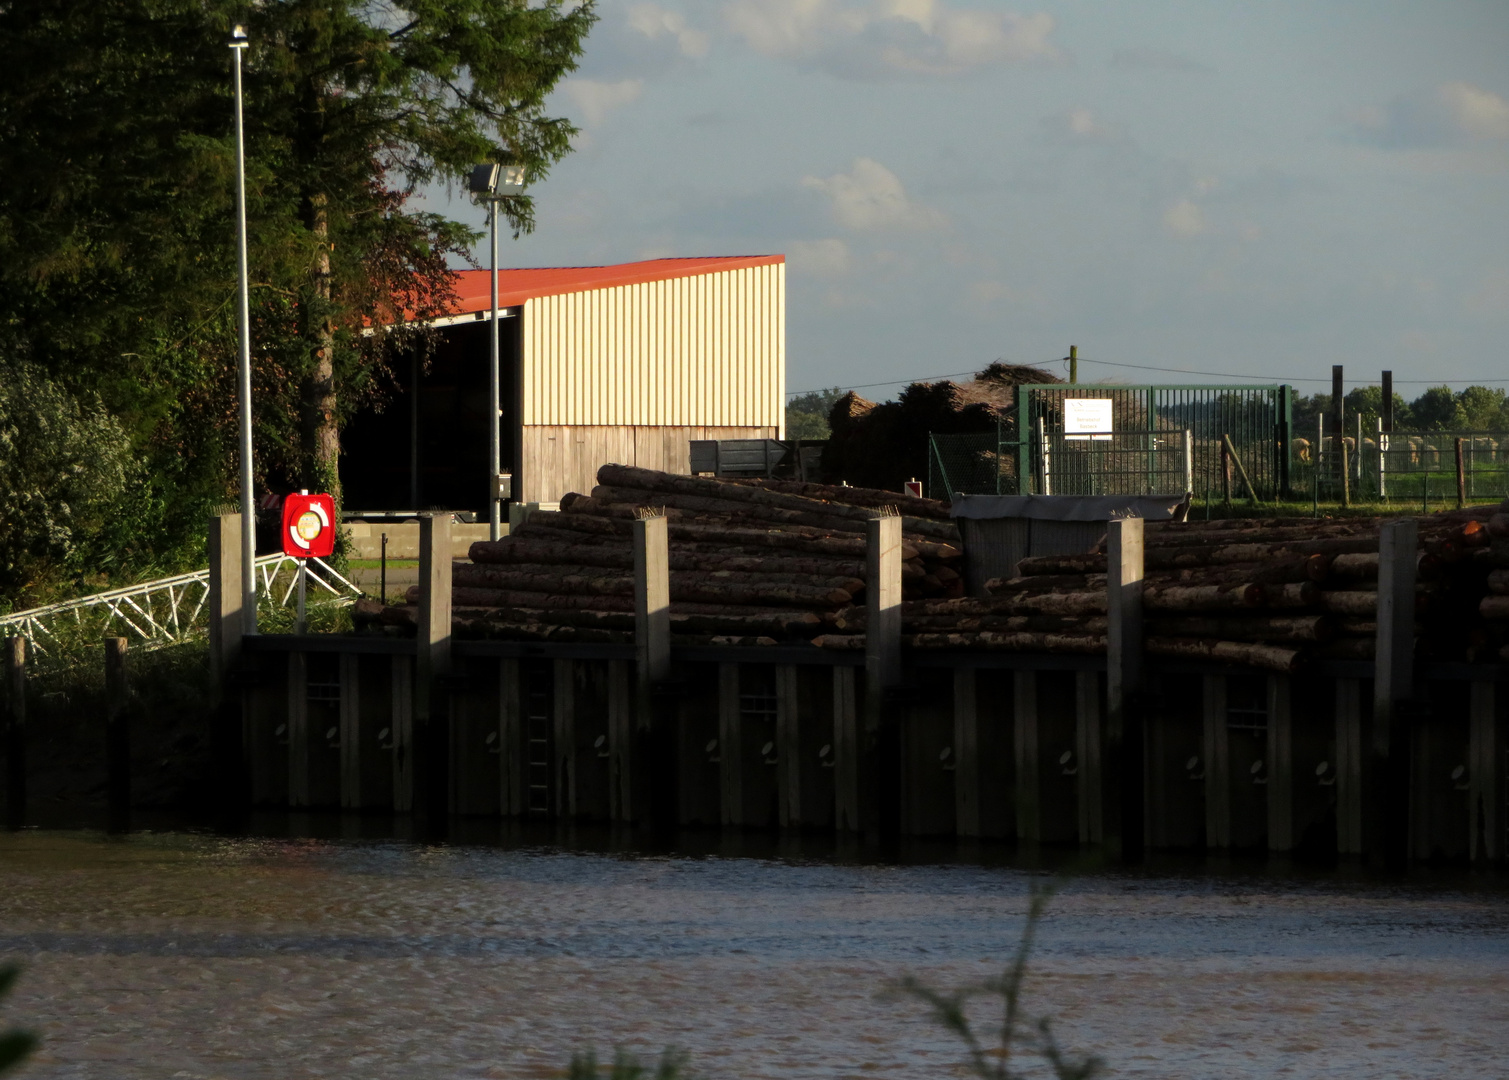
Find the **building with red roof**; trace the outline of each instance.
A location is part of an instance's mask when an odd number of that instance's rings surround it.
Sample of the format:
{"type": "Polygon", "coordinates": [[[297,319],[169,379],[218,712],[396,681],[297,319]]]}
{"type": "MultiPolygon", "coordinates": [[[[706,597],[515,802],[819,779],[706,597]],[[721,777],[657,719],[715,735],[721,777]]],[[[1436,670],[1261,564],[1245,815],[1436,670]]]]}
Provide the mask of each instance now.
{"type": "MultiPolygon", "coordinates": [[[[689,443],[695,439],[782,438],[785,388],[784,259],[783,255],[661,259],[610,266],[499,270],[502,457],[516,502],[556,502],[566,491],[591,491],[598,466],[608,461],[676,472],[689,472],[689,443]]],[[[408,511],[437,508],[476,512],[485,519],[491,483],[487,449],[490,287],[489,271],[460,271],[455,312],[437,323],[442,338],[428,365],[397,372],[402,390],[383,410],[354,417],[344,434],[341,469],[346,505],[358,511],[408,511]]]]}

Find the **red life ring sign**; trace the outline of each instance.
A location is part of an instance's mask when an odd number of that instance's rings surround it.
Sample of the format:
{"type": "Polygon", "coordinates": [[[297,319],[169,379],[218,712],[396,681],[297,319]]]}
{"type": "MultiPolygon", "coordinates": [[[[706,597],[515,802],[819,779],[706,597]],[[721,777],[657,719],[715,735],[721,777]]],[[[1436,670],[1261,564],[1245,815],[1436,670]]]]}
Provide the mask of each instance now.
{"type": "Polygon", "coordinates": [[[333,498],[330,494],[291,494],[284,499],[282,522],[282,546],[285,554],[296,558],[327,557],[333,554],[336,532],[333,498]]]}

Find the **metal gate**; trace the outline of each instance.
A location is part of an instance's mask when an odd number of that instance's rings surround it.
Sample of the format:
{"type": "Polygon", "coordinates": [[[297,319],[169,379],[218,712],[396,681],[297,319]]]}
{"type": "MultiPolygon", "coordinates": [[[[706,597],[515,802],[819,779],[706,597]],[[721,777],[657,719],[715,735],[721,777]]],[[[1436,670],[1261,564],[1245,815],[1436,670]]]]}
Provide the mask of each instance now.
{"type": "Polygon", "coordinates": [[[1285,385],[1247,386],[1175,385],[1103,386],[1053,384],[1018,386],[1016,473],[1030,482],[1019,494],[1177,494],[1190,491],[1203,499],[1220,492],[1224,478],[1223,442],[1228,444],[1227,460],[1237,468],[1238,482],[1244,473],[1256,498],[1270,501],[1289,491],[1288,446],[1292,412],[1290,388],[1285,385]],[[1094,409],[1066,407],[1066,401],[1098,401],[1111,420],[1108,430],[1092,432],[1074,424],[1074,413],[1094,414],[1094,409]]]}

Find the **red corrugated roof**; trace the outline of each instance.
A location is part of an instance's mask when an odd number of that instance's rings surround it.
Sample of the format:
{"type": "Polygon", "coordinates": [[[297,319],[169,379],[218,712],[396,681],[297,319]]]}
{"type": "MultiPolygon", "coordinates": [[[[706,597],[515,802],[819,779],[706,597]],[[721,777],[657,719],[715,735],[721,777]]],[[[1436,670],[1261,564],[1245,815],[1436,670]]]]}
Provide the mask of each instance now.
{"type": "MultiPolygon", "coordinates": [[[[783,263],[784,255],[669,258],[606,266],[521,269],[499,269],[499,307],[513,307],[533,298],[628,285],[783,263]]],[[[488,270],[467,270],[457,272],[456,289],[459,301],[455,309],[456,315],[490,310],[490,275],[488,270]]]]}

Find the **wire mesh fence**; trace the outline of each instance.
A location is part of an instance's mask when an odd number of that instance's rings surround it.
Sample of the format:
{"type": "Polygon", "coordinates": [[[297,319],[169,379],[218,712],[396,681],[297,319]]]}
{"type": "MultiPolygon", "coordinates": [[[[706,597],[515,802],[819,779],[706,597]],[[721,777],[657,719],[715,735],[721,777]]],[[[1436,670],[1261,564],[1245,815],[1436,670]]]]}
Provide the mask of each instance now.
{"type": "Polygon", "coordinates": [[[1317,504],[1338,502],[1345,496],[1354,501],[1396,502],[1430,507],[1455,502],[1459,494],[1458,443],[1461,447],[1460,493],[1465,503],[1482,503],[1509,499],[1509,433],[1477,431],[1377,431],[1365,436],[1349,435],[1339,442],[1325,434],[1323,425],[1314,440],[1295,439],[1294,486],[1309,491],[1317,504]]]}

